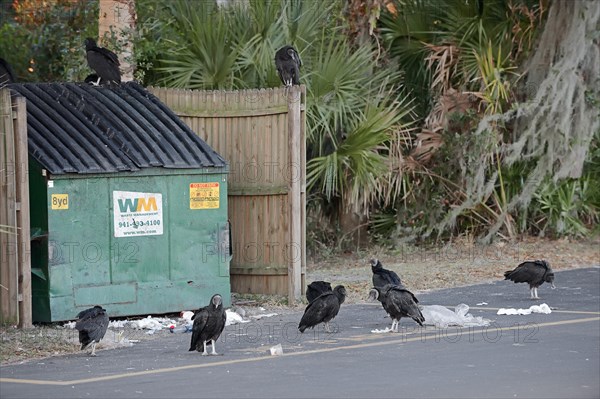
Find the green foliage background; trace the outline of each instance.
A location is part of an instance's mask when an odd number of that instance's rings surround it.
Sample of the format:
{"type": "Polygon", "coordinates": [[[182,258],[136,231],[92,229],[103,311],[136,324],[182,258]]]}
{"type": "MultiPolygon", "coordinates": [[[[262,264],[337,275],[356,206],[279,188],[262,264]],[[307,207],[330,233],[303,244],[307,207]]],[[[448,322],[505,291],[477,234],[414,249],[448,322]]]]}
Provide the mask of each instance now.
{"type": "MultiPolygon", "coordinates": [[[[546,0],[485,0],[483,9],[473,0],[373,0],[364,8],[352,8],[349,1],[316,2],[297,0],[252,0],[219,7],[214,1],[156,0],[137,0],[138,27],[131,35],[135,49],[136,79],[143,84],[195,89],[242,89],[280,86],[272,58],[276,50],[287,43],[296,47],[303,61],[301,81],[307,88],[309,219],[309,237],[313,250],[320,246],[345,245],[360,226],[349,226],[341,221],[349,214],[359,215],[357,223],[368,225],[371,239],[392,244],[406,238],[417,239],[430,237],[434,227],[468,191],[462,171],[479,162],[489,162],[502,178],[489,197],[462,213],[455,224],[437,232],[437,238],[463,234],[477,235],[494,222],[508,200],[519,193],[533,160],[503,166],[496,144],[508,140],[518,133],[500,124],[483,135],[471,135],[483,115],[507,111],[520,102],[519,68],[534,48],[535,38],[543,22],[546,0]],[[448,114],[437,135],[437,147],[424,162],[413,155],[418,134],[450,89],[476,94],[476,105],[448,114]],[[432,59],[436,55],[454,57],[432,59]]],[[[97,37],[98,1],[55,1],[42,8],[36,0],[20,1],[20,8],[1,0],[0,55],[12,65],[19,81],[81,81],[90,71],[85,62],[83,43],[85,37],[97,37]]],[[[591,234],[598,223],[600,200],[600,166],[599,134],[595,135],[582,178],[553,181],[549,175],[528,205],[514,212],[500,236],[509,237],[519,233],[582,236],[591,234]]]]}

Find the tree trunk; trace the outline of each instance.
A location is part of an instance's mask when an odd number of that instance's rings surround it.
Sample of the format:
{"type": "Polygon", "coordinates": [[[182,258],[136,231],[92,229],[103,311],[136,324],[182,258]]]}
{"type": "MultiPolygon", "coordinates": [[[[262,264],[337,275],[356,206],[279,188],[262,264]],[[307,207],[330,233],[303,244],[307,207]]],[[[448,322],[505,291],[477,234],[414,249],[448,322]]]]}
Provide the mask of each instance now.
{"type": "Polygon", "coordinates": [[[350,209],[348,209],[342,205],[339,214],[339,224],[342,235],[342,239],[340,243],[344,249],[352,249],[350,248],[358,249],[366,247],[368,244],[367,218],[363,213],[362,215],[350,209]]]}
{"type": "Polygon", "coordinates": [[[136,24],[135,0],[100,0],[99,27],[99,41],[101,44],[105,37],[111,37],[114,32],[120,47],[115,49],[121,65],[122,79],[124,82],[133,80],[133,73],[135,68],[133,56],[133,46],[132,35],[135,30],[136,24]]]}

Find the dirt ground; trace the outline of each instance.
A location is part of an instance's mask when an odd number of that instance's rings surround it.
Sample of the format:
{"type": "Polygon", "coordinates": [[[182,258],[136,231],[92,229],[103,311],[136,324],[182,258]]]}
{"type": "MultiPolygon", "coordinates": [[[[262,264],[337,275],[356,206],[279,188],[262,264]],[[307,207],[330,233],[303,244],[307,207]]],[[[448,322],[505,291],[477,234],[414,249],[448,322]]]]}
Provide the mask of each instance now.
{"type": "MultiPolygon", "coordinates": [[[[486,246],[475,244],[463,239],[446,245],[426,248],[407,246],[392,251],[381,249],[331,255],[324,259],[308,260],[306,281],[323,280],[331,282],[332,286],[343,283],[348,293],[346,303],[365,303],[371,284],[371,271],[368,263],[370,258],[378,258],[386,268],[396,271],[406,286],[417,295],[425,291],[487,282],[502,279],[504,271],[512,269],[525,260],[546,259],[555,271],[600,265],[600,237],[587,240],[572,240],[566,239],[554,240],[529,238],[513,243],[501,242],[486,246]]],[[[0,361],[2,365],[15,363],[57,355],[78,352],[77,331],[63,326],[64,322],[36,326],[28,330],[20,330],[12,326],[0,326],[0,361]]],[[[292,307],[285,305],[285,299],[271,296],[239,296],[234,294],[232,301],[235,306],[241,304],[247,308],[263,306],[267,311],[286,312],[302,309],[306,304],[302,303],[292,307]]],[[[158,338],[170,332],[162,329],[151,335],[139,330],[124,329],[122,335],[132,341],[158,338]]],[[[131,344],[123,341],[116,330],[109,329],[105,338],[98,347],[114,347],[131,344]]],[[[560,287],[560,278],[556,278],[555,284],[560,287]]]]}

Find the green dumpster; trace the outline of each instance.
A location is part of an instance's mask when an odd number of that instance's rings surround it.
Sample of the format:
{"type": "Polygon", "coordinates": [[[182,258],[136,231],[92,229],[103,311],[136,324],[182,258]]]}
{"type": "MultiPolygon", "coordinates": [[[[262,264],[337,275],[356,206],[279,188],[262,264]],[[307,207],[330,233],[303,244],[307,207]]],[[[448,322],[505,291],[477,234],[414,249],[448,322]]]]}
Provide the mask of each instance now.
{"type": "Polygon", "coordinates": [[[230,299],[229,264],[231,257],[227,203],[227,184],[228,170],[226,162],[155,97],[136,83],[126,83],[119,87],[97,87],[85,84],[54,83],[50,84],[14,84],[9,87],[27,99],[29,147],[32,248],[32,301],[34,321],[56,321],[72,319],[83,309],[95,305],[105,306],[111,316],[156,314],[195,309],[206,304],[213,294],[220,293],[228,307],[230,299]]]}

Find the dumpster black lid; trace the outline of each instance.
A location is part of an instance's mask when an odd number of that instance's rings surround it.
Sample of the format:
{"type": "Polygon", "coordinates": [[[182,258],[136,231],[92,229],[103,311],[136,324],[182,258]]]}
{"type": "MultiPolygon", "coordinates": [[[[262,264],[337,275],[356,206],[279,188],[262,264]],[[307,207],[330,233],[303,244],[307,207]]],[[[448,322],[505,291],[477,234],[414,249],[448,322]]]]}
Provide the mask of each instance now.
{"type": "Polygon", "coordinates": [[[27,99],[28,153],[52,174],[81,173],[109,173],[121,171],[133,171],[149,167],[184,168],[222,167],[226,165],[225,160],[180,120],[178,116],[144,88],[135,82],[128,82],[119,86],[111,87],[94,86],[86,83],[37,83],[11,84],[7,86],[27,99]]]}

